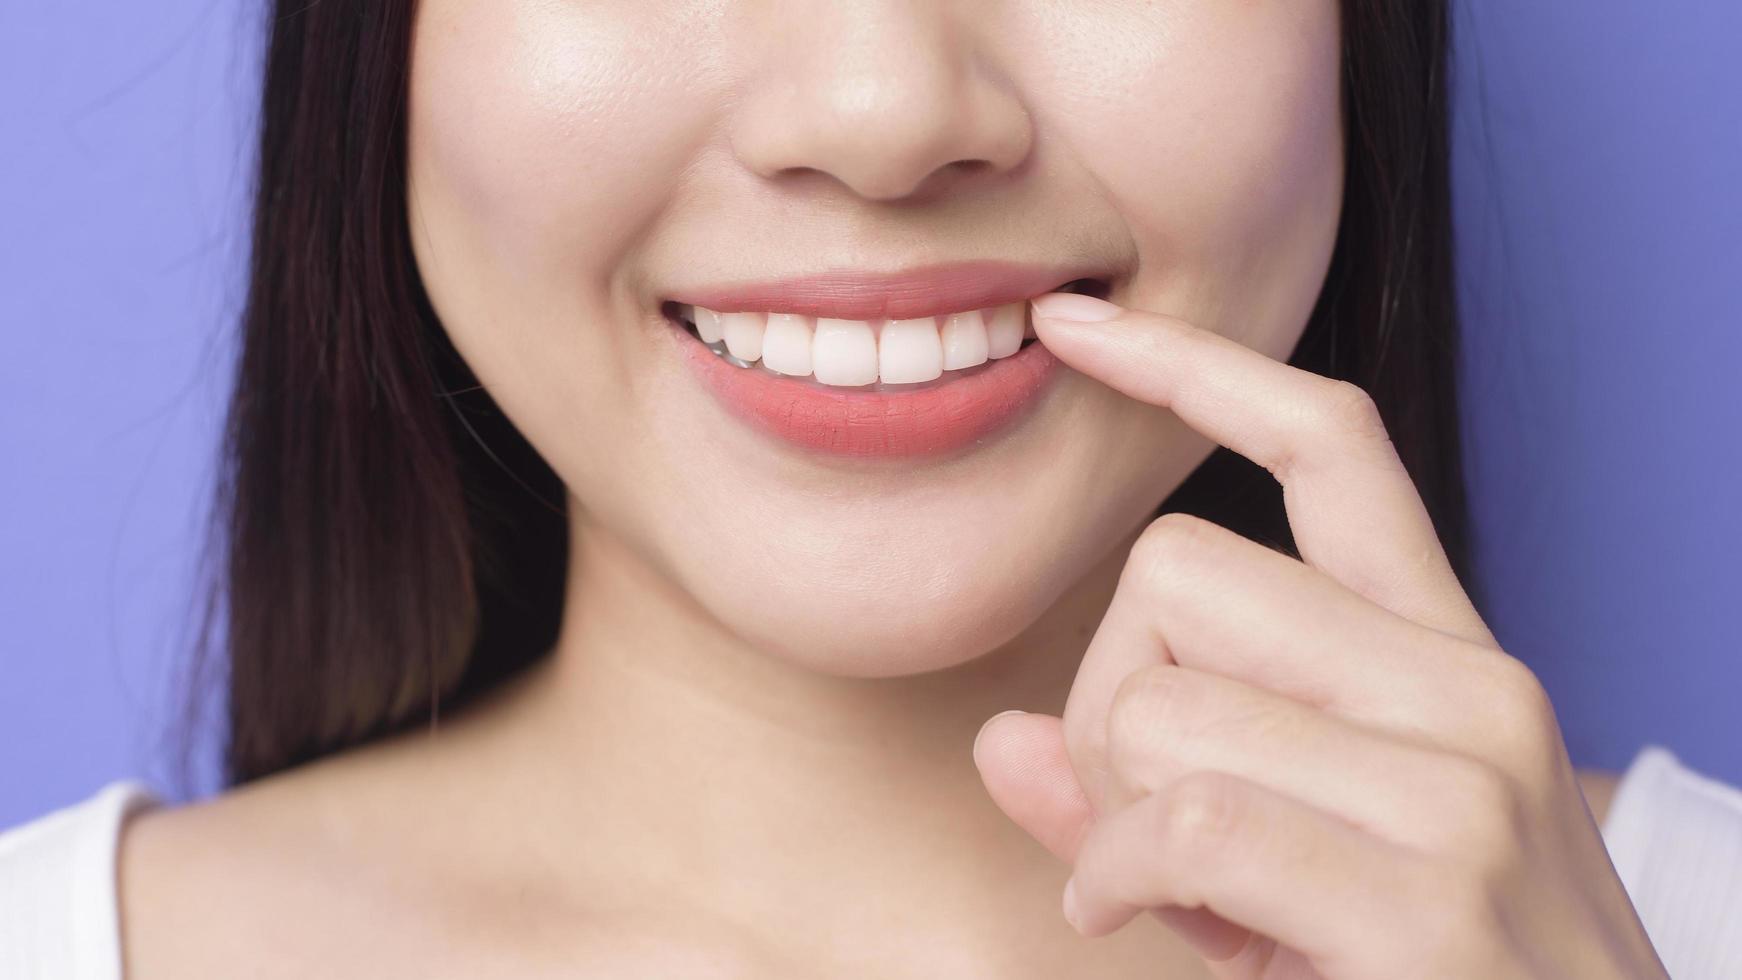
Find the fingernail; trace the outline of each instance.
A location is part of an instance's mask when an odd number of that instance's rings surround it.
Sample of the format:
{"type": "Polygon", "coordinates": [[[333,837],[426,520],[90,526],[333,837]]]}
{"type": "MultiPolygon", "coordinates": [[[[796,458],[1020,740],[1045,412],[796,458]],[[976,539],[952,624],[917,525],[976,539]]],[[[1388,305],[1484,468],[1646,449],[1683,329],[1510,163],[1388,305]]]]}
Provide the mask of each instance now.
{"type": "Polygon", "coordinates": [[[1066,882],[1063,894],[1063,914],[1067,921],[1080,932],[1081,928],[1079,918],[1080,914],[1074,876],[1066,882]]]}
{"type": "Polygon", "coordinates": [[[1103,322],[1117,317],[1124,312],[1123,308],[1110,302],[1091,296],[1073,293],[1049,293],[1031,301],[1034,313],[1042,318],[1074,322],[1103,322]]]}
{"type": "Polygon", "coordinates": [[[1022,709],[1009,709],[1000,712],[987,720],[982,726],[976,736],[974,744],[973,752],[976,756],[978,745],[986,730],[995,722],[999,719],[1011,715],[1027,714],[1022,709]]]}

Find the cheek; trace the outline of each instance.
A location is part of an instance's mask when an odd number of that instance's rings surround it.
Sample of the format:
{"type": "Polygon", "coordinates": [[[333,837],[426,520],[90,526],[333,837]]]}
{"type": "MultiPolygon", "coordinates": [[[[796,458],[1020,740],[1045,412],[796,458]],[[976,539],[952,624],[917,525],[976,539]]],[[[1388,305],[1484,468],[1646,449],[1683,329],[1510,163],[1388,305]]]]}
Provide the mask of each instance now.
{"type": "Polygon", "coordinates": [[[476,375],[560,472],[595,472],[624,442],[645,437],[660,419],[624,410],[647,381],[636,372],[645,364],[644,336],[626,328],[621,277],[639,230],[654,226],[709,127],[709,100],[696,94],[709,72],[700,43],[692,53],[673,50],[668,5],[647,3],[545,3],[526,0],[421,0],[415,28],[408,128],[408,202],[413,246],[426,290],[449,335],[476,375]],[[585,441],[565,437],[579,425],[592,434],[585,441]],[[620,426],[599,427],[601,417],[625,420],[620,426]]]}
{"type": "Polygon", "coordinates": [[[1341,208],[1343,180],[1339,13],[1334,0],[1231,3],[1205,1],[1171,5],[1162,24],[1148,23],[1117,34],[1142,40],[1070,54],[1096,76],[1059,89],[1075,95],[1056,124],[1071,131],[1070,140],[1113,197],[1138,242],[1142,263],[1132,304],[1177,313],[1282,359],[1291,350],[1317,298],[1335,241],[1341,208]]]}
{"type": "Polygon", "coordinates": [[[598,305],[608,295],[629,243],[624,230],[647,227],[674,193],[672,185],[702,135],[706,100],[693,98],[701,63],[671,50],[669,29],[645,10],[662,4],[585,4],[424,0],[417,19],[411,78],[408,175],[413,238],[427,287],[445,323],[479,374],[512,371],[522,376],[574,354],[605,368],[621,368],[624,355],[610,330],[575,330],[575,313],[602,319],[612,313],[598,305]],[[476,336],[487,322],[492,335],[476,336]]]}

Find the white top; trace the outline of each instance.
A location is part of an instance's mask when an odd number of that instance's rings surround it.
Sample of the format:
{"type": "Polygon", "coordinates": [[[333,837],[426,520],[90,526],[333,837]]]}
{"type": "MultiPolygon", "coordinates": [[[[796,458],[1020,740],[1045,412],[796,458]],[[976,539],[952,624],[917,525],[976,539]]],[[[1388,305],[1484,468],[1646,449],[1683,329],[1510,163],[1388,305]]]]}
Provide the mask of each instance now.
{"type": "Polygon", "coordinates": [[[115,782],[84,801],[52,813],[0,835],[0,980],[121,980],[115,857],[120,827],[124,818],[156,801],[144,787],[134,782],[115,782]]]}
{"type": "MultiPolygon", "coordinates": [[[[1623,775],[1601,830],[1613,862],[1668,972],[1676,980],[1735,980],[1742,977],[1742,790],[1687,769],[1668,749],[1653,745],[1642,748],[1623,775]]],[[[134,782],[114,782],[86,800],[0,835],[0,980],[121,980],[115,858],[120,826],[129,815],[157,802],[148,790],[134,782]]]]}

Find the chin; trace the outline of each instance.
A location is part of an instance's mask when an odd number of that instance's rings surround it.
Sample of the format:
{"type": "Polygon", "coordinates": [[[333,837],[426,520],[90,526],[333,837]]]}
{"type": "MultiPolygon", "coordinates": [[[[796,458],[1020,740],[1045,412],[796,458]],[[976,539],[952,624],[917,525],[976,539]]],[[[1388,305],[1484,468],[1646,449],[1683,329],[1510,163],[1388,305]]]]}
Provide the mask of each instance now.
{"type": "MultiPolygon", "coordinates": [[[[1146,522],[1163,498],[1199,457],[1160,450],[1177,432],[1154,426],[1147,452],[1109,451],[1028,479],[975,480],[970,487],[888,490],[798,511],[790,499],[782,498],[787,520],[778,533],[721,534],[718,514],[706,509],[694,513],[698,534],[681,533],[690,547],[649,541],[677,582],[709,618],[761,654],[826,675],[866,678],[914,675],[955,667],[996,651],[1021,635],[1146,522]]],[[[1136,448],[1112,439],[1110,446],[1136,448]]]]}
{"type": "Polygon", "coordinates": [[[1035,563],[1048,571],[1038,574],[990,574],[976,567],[952,567],[938,560],[910,577],[893,577],[874,582],[849,579],[821,580],[802,567],[783,578],[741,582],[744,587],[699,596],[724,626],[761,653],[816,673],[853,678],[885,678],[921,674],[954,667],[998,650],[1040,617],[1076,577],[1077,569],[1057,563],[1035,563]]]}

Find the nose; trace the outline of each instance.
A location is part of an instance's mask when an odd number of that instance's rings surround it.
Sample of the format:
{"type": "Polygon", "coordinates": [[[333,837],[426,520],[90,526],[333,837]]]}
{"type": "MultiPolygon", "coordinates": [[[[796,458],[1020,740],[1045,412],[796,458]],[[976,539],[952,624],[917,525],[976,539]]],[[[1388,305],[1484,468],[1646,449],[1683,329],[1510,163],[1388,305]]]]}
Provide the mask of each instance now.
{"type": "Polygon", "coordinates": [[[778,10],[779,22],[761,25],[753,67],[731,122],[731,143],[740,162],[751,171],[772,181],[817,173],[828,175],[863,199],[897,201],[934,195],[961,183],[1011,171],[1027,158],[1033,143],[1032,121],[1021,100],[977,47],[972,29],[952,14],[962,6],[949,0],[794,0],[764,8],[778,10]]]}

